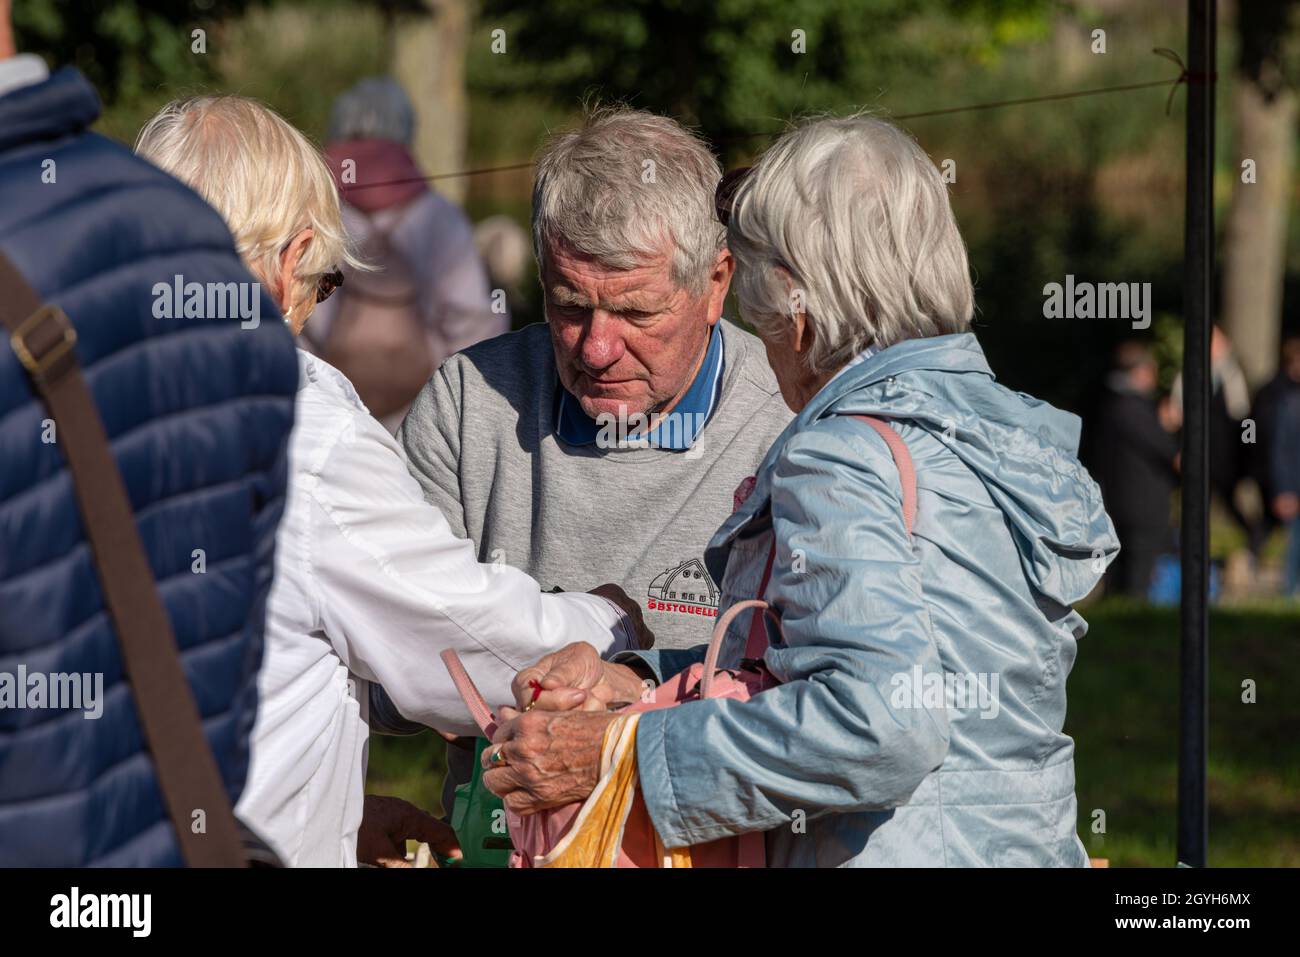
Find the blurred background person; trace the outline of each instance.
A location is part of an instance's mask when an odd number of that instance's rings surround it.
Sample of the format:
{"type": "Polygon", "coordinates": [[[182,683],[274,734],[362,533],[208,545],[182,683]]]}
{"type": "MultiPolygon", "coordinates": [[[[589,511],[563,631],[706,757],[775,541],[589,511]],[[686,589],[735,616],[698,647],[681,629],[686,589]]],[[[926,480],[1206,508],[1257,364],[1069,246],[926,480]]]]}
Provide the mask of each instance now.
{"type": "Polygon", "coordinates": [[[506,215],[493,215],[476,224],[474,228],[474,241],[486,267],[492,290],[504,290],[512,325],[517,328],[545,319],[531,304],[524,292],[525,282],[532,274],[532,237],[516,220],[506,215]]]}
{"type": "Polygon", "coordinates": [[[1274,496],[1272,500],[1274,515],[1287,526],[1288,536],[1283,563],[1283,593],[1294,597],[1300,593],[1300,390],[1292,390],[1286,395],[1279,408],[1272,444],[1272,489],[1274,496]]]}
{"type": "Polygon", "coordinates": [[[364,79],[336,99],[331,116],[327,160],[344,197],[344,228],[362,260],[375,268],[364,272],[344,266],[345,288],[321,309],[307,337],[314,349],[349,379],[372,414],[395,432],[412,400],[445,357],[479,341],[506,332],[511,327],[506,293],[492,293],[470,222],[458,206],[430,188],[411,151],[416,115],[399,82],[386,76],[364,79]]]}
{"type": "MultiPolygon", "coordinates": [[[[1219,325],[1212,328],[1210,352],[1212,392],[1209,413],[1210,478],[1211,490],[1233,523],[1244,533],[1249,554],[1248,566],[1260,555],[1266,534],[1260,508],[1243,509],[1237,495],[1239,483],[1248,475],[1249,461],[1242,425],[1251,413],[1251,395],[1245,374],[1234,353],[1231,341],[1219,325]]],[[[1182,423],[1182,373],[1174,379],[1170,397],[1170,410],[1179,428],[1182,423]]]]}
{"type": "Polygon", "coordinates": [[[1256,424],[1256,442],[1248,447],[1250,459],[1249,472],[1259,486],[1264,507],[1261,523],[1265,540],[1278,526],[1287,523],[1276,511],[1275,504],[1278,492],[1273,475],[1273,453],[1279,438],[1278,433],[1280,414],[1289,397],[1300,395],[1300,334],[1290,333],[1283,338],[1278,372],[1258,391],[1250,415],[1256,424]]]}
{"type": "Polygon", "coordinates": [[[1107,511],[1113,522],[1122,548],[1107,575],[1107,590],[1137,597],[1146,597],[1157,558],[1171,547],[1169,518],[1172,494],[1178,482],[1178,445],[1172,433],[1172,413],[1164,412],[1157,399],[1158,366],[1147,344],[1131,339],[1117,346],[1092,438],[1092,471],[1102,489],[1107,511]]]}

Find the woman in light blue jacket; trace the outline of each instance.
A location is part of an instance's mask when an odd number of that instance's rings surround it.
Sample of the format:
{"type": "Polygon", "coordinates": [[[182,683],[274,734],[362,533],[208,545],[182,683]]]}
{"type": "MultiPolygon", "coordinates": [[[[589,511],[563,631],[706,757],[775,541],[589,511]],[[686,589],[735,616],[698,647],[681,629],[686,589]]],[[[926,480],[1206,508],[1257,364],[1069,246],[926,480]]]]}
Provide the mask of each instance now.
{"type": "MultiPolygon", "coordinates": [[[[1090,592],[1119,548],[1097,486],[1077,460],[1078,418],[997,383],[969,326],[974,304],[966,256],[939,173],[910,136],[878,118],[819,119],[787,134],[749,172],[725,210],[741,311],[764,341],[770,364],[796,417],[767,454],[749,496],[715,536],[705,556],[709,573],[723,584],[720,610],[757,594],[773,541],[775,557],[765,595],[779,613],[784,637],[766,652],[765,665],[783,684],[746,701],[712,700],[641,715],[636,732],[639,785],[664,846],[688,845],[749,831],[766,830],[769,866],[1087,866],[1087,855],[1077,835],[1072,740],[1064,734],[1067,677],[1087,624],[1071,606],[1090,592]],[[909,449],[916,470],[917,512],[912,535],[905,529],[901,473],[885,441],[856,415],[887,419],[909,449]]],[[[595,783],[606,713],[532,711],[507,720],[484,756],[488,785],[523,813],[585,797],[595,783]]],[[[610,664],[577,647],[545,659],[515,682],[523,705],[528,681],[544,677],[544,706],[633,698],[642,679],[662,680],[702,658],[703,650],[626,653],[610,664]]],[[[745,646],[748,613],[733,624],[721,663],[735,667],[745,646]]]]}

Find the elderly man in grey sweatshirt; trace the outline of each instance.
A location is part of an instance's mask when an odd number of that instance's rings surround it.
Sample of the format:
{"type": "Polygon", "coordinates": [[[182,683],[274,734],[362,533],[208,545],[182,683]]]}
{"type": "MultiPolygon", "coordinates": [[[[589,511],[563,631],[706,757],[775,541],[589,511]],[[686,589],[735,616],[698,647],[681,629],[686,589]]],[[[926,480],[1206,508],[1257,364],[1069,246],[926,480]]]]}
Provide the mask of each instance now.
{"type": "Polygon", "coordinates": [[[588,117],[580,129],[552,137],[538,157],[533,195],[533,234],[548,321],[470,347],[446,360],[416,400],[398,434],[416,479],[456,532],[473,540],[482,561],[522,568],[545,586],[577,591],[613,581],[640,602],[658,648],[686,648],[707,640],[717,613],[718,589],[701,562],[704,545],[733,509],[735,493],[791,418],[757,339],[721,317],[734,266],[714,204],[721,168],[706,145],[671,119],[639,111],[607,110],[588,117]]]}
{"type": "MultiPolygon", "coordinates": [[[[702,563],[704,546],[733,509],[738,486],[755,473],[767,450],[791,419],[758,339],[721,318],[734,267],[714,201],[722,171],[707,145],[671,119],[639,111],[607,110],[590,115],[580,129],[552,137],[538,156],[533,193],[534,247],[544,292],[546,322],[476,344],[446,359],[415,401],[398,433],[413,474],[456,533],[472,540],[482,561],[525,570],[544,586],[581,591],[611,581],[640,603],[658,648],[689,648],[709,639],[720,592],[702,563]]],[[[443,803],[449,813],[454,785],[469,779],[476,756],[468,747],[450,747],[443,803]]]]}

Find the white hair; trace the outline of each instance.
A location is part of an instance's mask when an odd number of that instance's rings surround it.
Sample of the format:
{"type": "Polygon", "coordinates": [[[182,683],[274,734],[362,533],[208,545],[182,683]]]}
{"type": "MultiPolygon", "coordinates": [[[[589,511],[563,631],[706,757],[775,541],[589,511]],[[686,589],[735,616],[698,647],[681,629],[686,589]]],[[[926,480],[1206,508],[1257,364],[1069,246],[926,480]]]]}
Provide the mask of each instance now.
{"type": "Polygon", "coordinates": [[[305,227],[314,231],[294,274],[300,288],[291,292],[290,301],[299,301],[320,277],[341,265],[362,266],[349,250],[342,223],[338,191],[322,156],[305,136],[267,106],[239,95],[198,97],[170,102],[140,130],[134,151],[189,185],[224,217],[241,258],[256,277],[273,290],[282,250],[305,227]]]}
{"type": "Polygon", "coordinates": [[[677,286],[697,296],[703,293],[724,240],[724,231],[716,216],[713,196],[722,174],[717,159],[703,142],[671,118],[623,108],[605,108],[589,114],[580,129],[556,135],[545,144],[537,158],[533,192],[532,228],[535,254],[543,271],[546,244],[557,241],[614,269],[629,269],[645,263],[670,243],[673,250],[671,277],[677,286]]]}
{"type": "Polygon", "coordinates": [[[973,292],[966,252],[939,171],[910,135],[889,122],[865,115],[816,119],[788,132],[769,148],[739,185],[729,219],[727,242],[737,261],[735,289],[742,315],[765,340],[783,335],[796,311],[802,311],[816,333],[805,362],[810,372],[833,372],[869,345],[883,348],[904,340],[967,331],[973,311],[973,292]]]}
{"type": "Polygon", "coordinates": [[[338,97],[332,107],[329,131],[329,141],[372,138],[392,140],[409,146],[413,138],[415,123],[414,109],[402,86],[394,78],[385,76],[364,78],[338,97]]]}

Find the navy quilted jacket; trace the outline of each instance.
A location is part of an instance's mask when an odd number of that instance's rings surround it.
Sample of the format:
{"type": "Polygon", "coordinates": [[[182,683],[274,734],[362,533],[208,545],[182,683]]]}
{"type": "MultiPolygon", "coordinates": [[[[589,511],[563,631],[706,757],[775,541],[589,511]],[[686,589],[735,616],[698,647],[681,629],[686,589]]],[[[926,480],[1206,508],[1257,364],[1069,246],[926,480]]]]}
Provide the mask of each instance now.
{"type": "MultiPolygon", "coordinates": [[[[117,144],[86,130],[100,109],[94,91],[77,71],[63,68],[45,82],[0,95],[0,247],[42,296],[64,308],[78,332],[76,351],[109,435],[212,747],[233,804],[244,787],[276,527],[284,502],[287,442],[298,373],[292,341],[269,296],[262,294],[262,324],[245,330],[237,319],[155,319],[153,286],[181,274],[187,282],[250,282],[223,221],[195,193],[117,144]]],[[[176,866],[181,860],[141,733],[61,450],[47,441],[46,412],[5,338],[0,340],[0,865],[176,866]],[[31,707],[32,675],[103,674],[102,713],[31,707]],[[27,708],[3,697],[6,672],[11,693],[20,674],[27,678],[27,708]]]]}

